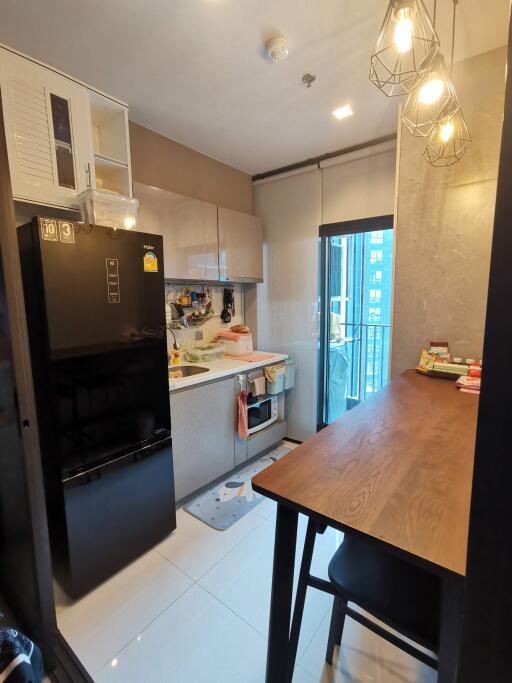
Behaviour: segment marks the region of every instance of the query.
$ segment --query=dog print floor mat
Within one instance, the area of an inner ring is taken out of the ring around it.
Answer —
[[[193,499],[184,506],[184,510],[215,529],[220,530],[226,530],[266,498],[252,490],[251,481],[252,477],[291,451],[286,445],[282,444],[253,462],[247,467],[233,474]]]

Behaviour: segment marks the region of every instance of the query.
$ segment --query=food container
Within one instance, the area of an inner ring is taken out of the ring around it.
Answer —
[[[232,356],[242,356],[250,354],[253,352],[253,337],[251,333],[241,335],[237,340],[224,337],[221,331],[218,336],[219,340],[224,345],[226,354]]]
[[[265,369],[266,379],[266,393],[273,395],[282,393],[284,391],[285,379],[285,365],[279,365],[277,366],[271,366]]]
[[[289,389],[293,388],[295,384],[295,379],[296,365],[294,361],[288,358],[285,362],[285,375],[284,388]]]
[[[199,346],[186,351],[186,361],[193,363],[210,362],[223,359],[225,355],[225,351],[222,345],[216,344],[209,344],[204,346]]]
[[[83,221],[87,224],[93,224],[116,228],[132,229],[136,227],[139,201],[135,199],[115,193],[88,189],[78,196]]]

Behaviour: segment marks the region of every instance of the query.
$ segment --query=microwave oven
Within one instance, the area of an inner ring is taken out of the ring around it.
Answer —
[[[248,431],[249,435],[262,430],[278,420],[278,396],[269,396],[247,406],[248,424]]]

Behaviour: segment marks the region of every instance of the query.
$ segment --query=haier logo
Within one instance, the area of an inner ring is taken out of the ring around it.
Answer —
[[[153,250],[156,248],[152,245],[149,245],[145,244],[143,245],[145,250]]]

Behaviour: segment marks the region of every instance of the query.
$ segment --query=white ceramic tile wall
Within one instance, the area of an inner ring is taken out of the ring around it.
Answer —
[[[235,305],[235,314],[229,324],[222,323],[220,316],[223,306],[223,299],[224,285],[186,285],[179,283],[166,282],[165,286],[166,300],[170,301],[174,300],[176,292],[182,289],[186,286],[192,291],[200,292],[209,290],[212,301],[212,307],[216,315],[201,326],[176,331],[178,342],[183,348],[191,348],[198,344],[201,345],[206,344],[213,340],[221,329],[227,329],[236,324],[244,323],[243,285],[239,284],[225,285],[233,289]],[[196,342],[195,335],[196,330],[201,330],[203,334],[203,339]],[[168,340],[168,349],[172,349],[173,335],[168,332],[167,336]]]

